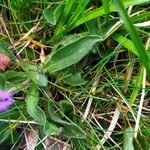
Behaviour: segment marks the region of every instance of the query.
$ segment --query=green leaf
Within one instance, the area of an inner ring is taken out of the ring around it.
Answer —
[[[114,3],[119,13],[119,14],[123,21],[127,31],[128,31],[132,41],[133,41],[135,47],[141,60],[147,71],[147,74],[150,79],[150,58],[148,56],[147,52],[146,52],[143,44],[137,31],[133,25],[124,7],[123,8],[123,4],[118,0],[114,0]]]
[[[148,139],[150,134],[148,134],[148,137],[146,137],[142,134],[138,134],[136,139],[134,139],[133,143],[136,150],[149,150],[150,146],[150,143]]]
[[[69,121],[69,122],[65,120],[60,118],[60,115],[58,111],[53,108],[55,107],[54,104],[50,103],[49,107],[49,111],[48,109],[49,113],[50,119],[56,123],[60,126],[62,127],[62,132],[63,136],[65,135],[66,137],[73,138],[85,138],[86,135],[84,131],[78,126],[74,123]],[[63,102],[64,101],[60,102],[61,108],[59,108],[64,110],[62,111],[66,112],[64,111],[68,112],[66,111],[70,112],[73,108],[69,107],[72,105],[68,103],[70,102],[65,102],[67,101]],[[70,120],[67,118],[66,116],[67,120]],[[66,110],[63,109],[68,109]]]
[[[48,57],[45,63],[45,66],[44,66],[47,71],[51,73],[56,72],[72,65],[78,62],[89,53],[92,49],[95,43],[99,42],[103,40],[99,37],[97,36],[86,36],[81,38],[76,41],[65,46],[60,48],[54,53],[48,56]]]
[[[133,128],[130,127],[126,129],[124,134],[124,138],[123,149],[126,150],[134,150],[133,142],[134,136],[134,132]]]
[[[36,84],[40,85],[41,86],[47,86],[48,82],[48,81],[45,75],[44,74],[40,74],[36,72],[33,72],[29,71],[31,72],[26,72],[26,73],[31,80]]]
[[[140,68],[136,78],[136,81],[135,81],[133,89],[131,95],[129,103],[131,105],[133,105],[140,91],[142,86],[143,74],[144,70],[144,66],[142,65]]]
[[[30,70],[37,72],[39,69],[37,65],[36,64],[32,64],[28,61],[21,61],[23,60],[19,61],[18,65],[19,63],[19,66],[21,66],[23,70],[28,71],[32,71]]]
[[[85,138],[86,136],[85,132],[78,126],[76,124],[72,123],[66,123],[66,125],[65,123],[63,127],[64,131],[64,135],[69,138]]]
[[[66,123],[66,121],[63,121],[60,117],[60,113],[58,113],[58,112],[55,108],[55,104],[51,102],[49,102],[48,107],[48,112],[49,118],[53,121],[57,123],[62,124]]]
[[[8,119],[9,120],[11,118],[11,119],[14,119],[17,120],[19,118],[19,119],[21,118],[20,112],[17,110],[18,108],[17,109],[14,109],[14,108],[9,110],[9,111],[4,111],[3,113],[1,113],[1,115],[0,115],[0,119]],[[20,118],[19,117],[20,117]]]
[[[10,42],[7,42],[9,41],[5,39],[1,39],[0,42],[0,52],[4,53],[6,55],[13,60],[15,60],[15,57],[14,54],[7,48],[11,45]]]
[[[121,44],[122,45],[129,50],[135,54],[139,57],[140,57],[140,55],[137,50],[133,42],[127,38],[119,34],[113,34],[112,36],[114,40]],[[150,52],[148,51],[146,51],[146,53],[150,60]]]
[[[62,80],[66,83],[73,86],[80,86],[85,84],[86,83],[86,79],[85,81],[81,76],[81,74],[80,70],[79,70],[75,68],[71,68],[65,72],[63,76],[63,79]]]
[[[25,100],[26,102],[27,110],[31,117],[41,125],[45,125],[46,123],[46,116],[44,112],[38,105],[39,98],[38,93],[38,89],[33,85],[32,85],[28,92]]]
[[[24,81],[28,78],[25,72],[11,71],[7,71],[7,73],[6,71],[4,75],[6,80],[6,81],[10,82],[14,84],[19,83]]]
[[[65,36],[61,42],[62,45],[64,46],[74,42],[78,40],[82,37],[84,37],[80,34],[73,34]]]
[[[59,102],[60,109],[64,114],[68,115],[68,114],[73,112],[74,110],[72,103],[67,100],[63,100]]]
[[[1,73],[0,76],[0,90],[4,90],[5,89],[6,81],[3,75]]]
[[[43,11],[43,14],[46,20],[52,25],[56,25],[58,21],[62,14],[64,8],[64,4],[61,4],[56,7],[55,5],[52,5],[48,8]]]
[[[70,13],[76,2],[75,0],[66,0],[66,4],[64,10],[63,15],[64,17],[63,16],[63,20],[65,16],[66,19],[68,19],[68,17],[70,14]],[[64,22],[65,22],[66,21],[64,21]]]
[[[58,127],[54,124],[47,121],[44,127],[44,133],[48,135],[59,135],[60,134],[62,129],[59,127]]]
[[[80,17],[80,14],[84,12],[85,8],[89,2],[91,0],[81,0],[77,2],[74,0],[67,0],[66,3],[64,11],[60,20],[54,32],[53,42],[55,42],[56,39],[58,41],[61,37],[63,34],[64,30],[67,30],[67,28],[71,28]],[[77,8],[73,11],[70,9],[72,8],[74,7]],[[76,3],[77,5],[77,6],[75,5]],[[70,16],[71,14],[71,18]]]
[[[72,25],[73,24],[79,19],[79,15],[82,13],[89,2],[91,0],[85,0],[87,1],[83,0],[80,0],[77,8],[76,9],[76,10],[73,14],[69,20],[67,24],[68,24],[68,26]]]
[[[9,140],[10,139],[10,135],[12,131],[7,127],[13,124],[11,123],[1,123],[0,128],[0,143],[2,144],[5,140]]]
[[[129,50],[138,56],[139,56],[137,49],[136,50],[135,46],[132,41],[125,37],[119,34],[113,34],[112,36],[114,39],[115,40]]]
[[[82,37],[80,34],[70,34],[72,35],[68,35],[64,37],[62,41],[55,45],[54,46],[53,50],[52,51],[51,55],[57,51],[58,49],[59,51],[59,48],[63,47],[78,40]]]
[[[81,16],[80,18],[72,28],[74,28],[88,21],[104,15],[105,13],[104,7],[99,7],[99,8],[92,10],[88,11]],[[149,0],[124,0],[124,1],[122,0],[124,7],[132,6],[134,5],[138,5],[144,3],[149,2]],[[114,4],[111,3],[110,6],[110,12],[112,12],[116,11],[115,6],[114,8]]]
[[[102,0],[103,4],[103,6],[105,13],[105,17],[107,21],[109,16],[110,10],[110,6],[109,5],[110,1],[108,0]]]

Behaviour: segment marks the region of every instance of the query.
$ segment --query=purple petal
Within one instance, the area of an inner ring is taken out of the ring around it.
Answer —
[[[13,97],[13,93],[12,93],[8,91],[0,91],[0,112],[7,110],[13,103],[14,102]]]

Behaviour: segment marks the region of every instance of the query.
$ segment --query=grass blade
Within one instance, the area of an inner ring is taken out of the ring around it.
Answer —
[[[105,19],[107,22],[110,12],[109,0],[102,0],[103,4],[103,6],[105,13]]]
[[[129,17],[122,4],[119,0],[114,0],[114,3],[124,23],[127,30],[128,31],[131,38],[137,50],[138,54],[139,55],[141,60],[147,71],[148,75],[149,78],[150,76],[150,59],[147,54],[144,47],[142,42],[140,38],[138,33],[131,22]]]
[[[88,21],[93,19],[104,15],[105,13],[104,8],[102,7],[100,7],[91,11],[89,11],[86,13],[78,20],[73,28],[74,28]],[[137,5],[142,4],[150,1],[148,0],[131,0],[133,1],[129,0],[125,0],[127,1],[123,1],[124,8],[125,7],[127,7],[131,5]],[[116,11],[116,10],[113,4],[110,4],[110,12],[112,12]]]

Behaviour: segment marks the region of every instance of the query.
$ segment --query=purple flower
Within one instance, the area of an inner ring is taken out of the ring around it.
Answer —
[[[2,112],[6,110],[12,105],[14,101],[13,97],[13,93],[8,91],[1,91],[0,89],[0,112]]]

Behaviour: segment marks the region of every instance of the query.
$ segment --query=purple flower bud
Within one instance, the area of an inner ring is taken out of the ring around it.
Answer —
[[[13,93],[8,91],[1,91],[0,89],[0,112],[2,112],[6,110],[12,105],[14,101],[13,97]]]

